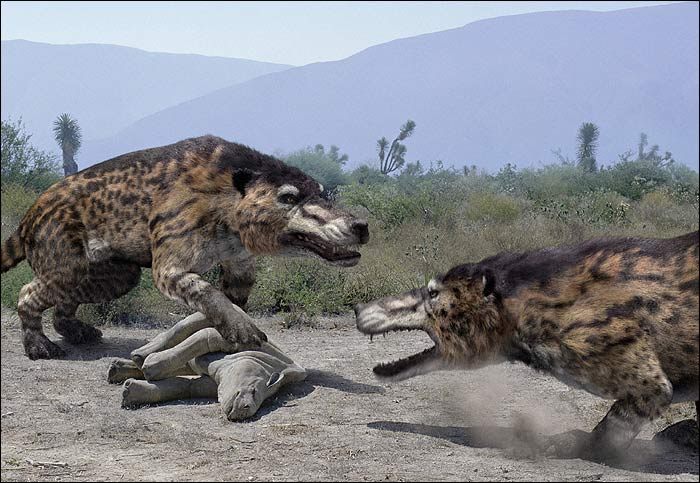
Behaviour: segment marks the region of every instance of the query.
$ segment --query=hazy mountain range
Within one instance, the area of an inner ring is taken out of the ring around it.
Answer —
[[[21,116],[36,145],[42,149],[58,151],[51,129],[53,120],[61,113],[68,112],[79,121],[85,140],[102,138],[115,134],[141,118],[176,104],[260,75],[283,70],[290,66],[239,59],[183,54],[154,53],[122,46],[97,44],[56,45],[18,40],[1,42],[1,119],[17,119]],[[84,156],[78,155],[81,166],[89,164]]]
[[[635,146],[641,131],[648,133],[650,143],[672,152],[677,160],[698,169],[699,37],[697,2],[603,12],[561,11],[509,16],[475,22],[460,28],[379,44],[340,61],[317,63],[266,74],[206,93],[148,115],[106,139],[87,139],[77,161],[83,167],[130,150],[169,143],[186,137],[209,133],[250,145],[265,152],[288,151],[319,143],[337,145],[350,156],[350,166],[376,159],[376,140],[382,136],[392,139],[401,124],[410,118],[417,123],[414,135],[406,141],[409,161],[443,160],[446,164],[479,166],[496,169],[507,162],[527,165],[554,161],[552,150],[561,147],[564,154],[574,157],[577,129],[583,121],[595,122],[601,131],[598,161],[607,164],[617,160],[617,155]],[[60,90],[69,102],[59,109],[75,113],[87,135],[89,119],[110,119],[118,111],[122,120],[135,111],[123,97],[95,96],[87,103],[84,92]],[[152,91],[166,91],[192,79],[192,70],[177,77],[158,68],[151,76],[129,77],[126,64],[99,69],[114,80],[140,81],[151,86],[152,90],[133,88],[136,100]],[[13,100],[18,111],[55,102],[56,90],[49,95],[36,85],[23,85],[24,101]],[[3,41],[3,115],[5,119],[5,99],[16,94],[5,91],[6,47]],[[48,83],[56,74],[54,66],[40,68]],[[13,63],[36,64],[36,58],[15,56]],[[82,118],[70,103],[80,104],[87,114]],[[91,70],[100,66],[75,64],[74,69]],[[101,46],[80,46],[88,51]]]

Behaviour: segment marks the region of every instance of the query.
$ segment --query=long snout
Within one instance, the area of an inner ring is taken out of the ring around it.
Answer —
[[[368,334],[374,334],[397,330],[404,330],[425,329],[426,314],[421,289],[416,289],[394,297],[386,297],[372,302],[355,305],[356,325],[359,331]]]
[[[344,215],[333,219],[320,227],[326,238],[342,245],[351,245],[366,244],[369,240],[369,228],[366,220]]]
[[[374,333],[376,328],[380,327],[388,318],[388,314],[384,311],[380,305],[371,302],[365,304],[359,303],[354,306],[354,310],[356,318],[356,325],[359,331],[365,333]]]

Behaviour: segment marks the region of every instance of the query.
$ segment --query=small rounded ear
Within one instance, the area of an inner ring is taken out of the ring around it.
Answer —
[[[245,195],[245,188],[250,182],[253,178],[254,174],[253,172],[249,170],[244,168],[236,171],[232,175],[232,181],[234,186],[240,193],[243,198]]]
[[[483,294],[485,298],[495,293],[496,280],[495,275],[493,271],[489,269],[481,269],[479,273],[483,287]]]

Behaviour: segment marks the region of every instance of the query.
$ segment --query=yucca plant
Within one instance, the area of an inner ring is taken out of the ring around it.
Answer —
[[[388,174],[402,167],[405,162],[406,146],[399,142],[411,136],[416,125],[414,121],[408,120],[405,124],[401,126],[399,134],[393,141],[390,146],[388,141],[384,136],[377,141],[377,149],[379,157],[380,167],[380,171],[384,174]],[[388,153],[385,149],[389,147]]]
[[[53,129],[55,138],[62,150],[64,174],[68,176],[77,172],[78,168],[77,164],[74,159],[77,152],[81,145],[82,136],[80,127],[76,119],[73,119],[68,113],[63,113],[55,120]]]
[[[593,172],[597,171],[597,165],[595,157],[595,153],[598,146],[599,130],[595,124],[590,122],[585,122],[580,126],[577,138],[578,140],[578,150],[577,155],[578,163],[586,172]]]

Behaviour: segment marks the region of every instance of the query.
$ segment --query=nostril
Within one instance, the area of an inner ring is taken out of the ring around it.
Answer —
[[[361,243],[366,243],[369,237],[368,224],[366,220],[359,219],[352,221],[351,228],[354,234],[359,238]]]

